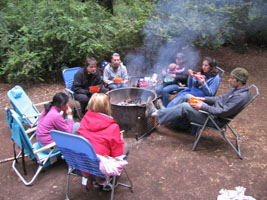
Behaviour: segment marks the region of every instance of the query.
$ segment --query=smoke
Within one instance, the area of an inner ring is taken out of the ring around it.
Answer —
[[[161,69],[167,67],[169,63],[175,62],[175,55],[179,52],[185,53],[185,60],[187,68],[193,68],[198,67],[201,61],[199,50],[195,47],[195,43],[199,46],[211,46],[215,48],[224,44],[227,39],[231,39],[237,32],[235,28],[237,22],[232,22],[235,11],[230,9],[235,8],[243,4],[241,0],[233,1],[224,1],[216,0],[212,1],[208,0],[197,1],[191,0],[158,0],[154,10],[151,15],[143,30],[144,40],[144,45],[140,52],[130,54],[126,56],[127,67],[129,64],[132,71],[138,74],[150,74],[154,72],[159,73]],[[202,55],[206,57],[210,55]]]

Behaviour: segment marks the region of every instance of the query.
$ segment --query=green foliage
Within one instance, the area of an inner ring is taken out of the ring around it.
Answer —
[[[109,59],[112,52],[119,52],[123,56],[132,50],[144,45],[150,51],[155,53],[163,46],[169,43],[184,45],[204,46],[212,48],[217,48],[225,44],[236,44],[239,40],[243,41],[247,35],[250,41],[267,45],[267,31],[266,0],[255,1],[247,0],[145,0],[119,0],[113,1],[113,14],[104,7],[99,4],[99,0],[80,1],[76,0],[55,1],[43,0],[3,0],[0,4],[0,79],[11,82],[34,81],[44,81],[50,79],[58,79],[56,75],[60,73],[63,68],[82,65],[85,58],[92,55],[98,60]]]
[[[147,24],[146,29],[147,38],[157,42],[157,44],[152,44],[160,46],[166,43],[180,40],[186,45],[188,44],[198,46],[207,46],[211,48],[217,48],[226,43],[233,43],[234,39],[233,36],[240,34],[244,31],[240,28],[242,24],[247,23],[243,15],[244,9],[248,7],[251,3],[245,3],[241,0],[232,1],[220,0],[213,0],[215,1],[208,0],[196,1],[192,0],[182,1],[177,1],[161,0],[158,4],[152,16]]]
[[[86,57],[93,56],[100,60],[110,57],[111,53],[115,51],[124,52],[135,47],[137,44],[141,46],[142,40],[140,33],[148,15],[151,3],[144,1],[133,1],[133,6],[145,5],[145,9],[137,8],[125,13],[127,2],[123,1],[119,2],[114,16],[104,8],[97,3],[93,1],[84,2],[72,0],[61,1],[37,0],[10,0],[0,12],[0,17],[1,21],[0,28],[0,61],[1,65],[0,76],[10,82],[33,81],[41,81],[50,78],[58,79],[55,75],[59,73],[63,68],[80,65]]]

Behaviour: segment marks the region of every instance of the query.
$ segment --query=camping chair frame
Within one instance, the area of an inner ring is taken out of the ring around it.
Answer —
[[[200,110],[200,112],[205,113],[207,116],[207,118],[204,124],[194,123],[196,122],[191,122],[192,125],[195,125],[199,127],[200,129],[196,135],[194,144],[192,150],[193,151],[195,151],[202,135],[204,130],[207,128],[210,128],[219,131],[224,138],[231,147],[242,161],[243,158],[240,150],[239,138],[238,135],[229,124],[234,118],[236,116],[244,109],[259,95],[259,91],[257,87],[255,85],[251,85],[249,88],[250,92],[250,99],[234,117],[230,119],[228,118],[221,118],[227,122],[221,127],[217,124],[214,118],[215,116],[207,112]],[[235,138],[236,145],[235,145],[227,138],[226,133],[227,128],[231,129],[230,130],[230,131]],[[210,121],[212,126],[208,126],[208,121],[209,123]]]
[[[77,72],[82,68],[80,67],[76,67],[72,68],[65,69],[62,71],[62,75],[65,83],[66,88],[65,89],[67,92],[69,96],[71,96],[74,103],[74,106],[76,110],[78,118],[81,120],[82,118],[82,116],[80,112],[79,113],[80,108],[77,104],[75,97],[74,98],[75,92],[71,90],[74,80],[74,77]]]
[[[70,175],[74,175],[83,177],[82,171],[98,177],[106,178],[106,182],[102,189],[109,188],[111,189],[111,194],[110,199],[113,200],[114,196],[115,188],[118,184],[119,185],[126,187],[132,190],[133,186],[132,182],[125,168],[123,170],[125,173],[130,184],[128,185],[121,183],[117,181],[118,177],[113,175],[112,184],[106,177],[99,169],[99,160],[92,146],[88,140],[83,137],[77,135],[71,134],[56,130],[51,130],[50,133],[53,139],[56,143],[58,148],[61,152],[69,167],[67,175],[66,194],[66,199],[69,200],[69,195]]]
[[[5,107],[5,111],[7,115],[6,119],[10,128],[11,133],[11,137],[14,143],[18,144],[17,145],[21,150],[18,154],[18,155],[15,154],[13,164],[12,162],[12,167],[16,173],[23,183],[27,186],[32,185],[32,184],[42,170],[44,168],[55,162],[60,155],[60,151],[54,152],[55,143],[54,142],[50,144],[43,147],[42,148],[38,142],[32,144],[31,140],[35,137],[35,133],[33,133],[29,139],[28,134],[32,133],[35,129],[28,129],[26,132],[22,124],[18,115],[15,111]],[[23,165],[24,175],[28,175],[27,174],[25,166],[24,154],[26,154],[30,159],[35,160],[38,165],[38,167],[35,173],[29,182],[24,177],[19,171],[16,166],[18,160],[22,155],[22,161]],[[43,152],[46,150],[50,149],[53,148],[49,153]]]
[[[13,108],[15,111],[19,116],[23,122],[24,123],[30,126],[30,128],[31,128],[37,125],[39,117],[41,114],[36,107],[37,107],[45,104],[49,102],[42,102],[34,105],[26,93],[21,86],[17,85],[8,91],[7,95]]]

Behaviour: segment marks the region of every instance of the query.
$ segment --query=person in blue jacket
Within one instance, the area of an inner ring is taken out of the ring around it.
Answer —
[[[187,88],[183,90],[171,101],[169,103],[166,107],[171,107],[179,103],[181,98],[187,94],[190,94],[194,96],[201,97],[210,96],[214,96],[220,84],[221,79],[216,68],[216,60],[210,57],[205,57],[203,60],[201,72],[195,72],[190,69],[188,71],[189,76],[188,79],[187,84]]]

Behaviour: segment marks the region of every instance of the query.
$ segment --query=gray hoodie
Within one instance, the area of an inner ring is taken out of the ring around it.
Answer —
[[[233,117],[238,113],[249,100],[250,93],[249,92],[249,86],[245,86],[239,89],[233,88],[227,93],[221,96],[209,97],[205,97],[205,103],[202,104],[201,110],[208,112],[217,116],[218,117],[232,118]]]

